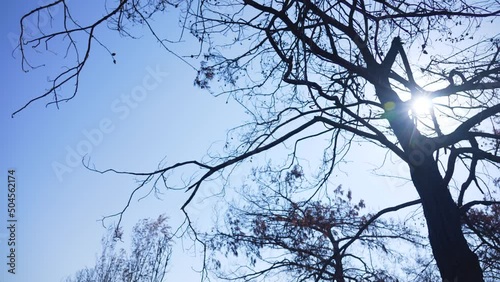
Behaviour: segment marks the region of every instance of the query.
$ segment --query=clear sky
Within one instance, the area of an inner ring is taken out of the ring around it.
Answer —
[[[79,163],[82,158],[77,155],[84,151],[98,168],[113,168],[131,171],[145,171],[154,169],[163,158],[169,163],[202,157],[213,142],[224,142],[225,131],[244,119],[242,111],[233,100],[226,103],[225,97],[215,98],[205,91],[192,87],[196,72],[158,46],[148,34],[139,40],[121,37],[105,30],[100,30],[103,40],[110,50],[117,53],[117,65],[113,64],[111,58],[97,46],[82,74],[79,92],[76,98],[57,109],[53,106],[45,107],[47,100],[36,102],[12,119],[11,114],[31,98],[37,96],[48,86],[47,81],[51,68],[40,68],[24,74],[21,70],[19,52],[15,51],[11,41],[19,32],[19,18],[38,4],[37,0],[21,5],[18,1],[8,0],[2,10],[0,40],[2,71],[1,117],[0,176],[3,181],[0,192],[0,224],[7,226],[7,175],[9,169],[15,169],[16,185],[16,275],[7,274],[8,228],[0,228],[0,279],[7,282],[46,281],[60,281],[65,277],[86,266],[92,266],[100,249],[100,238],[106,231],[98,221],[101,217],[115,213],[122,209],[135,185],[134,178],[114,175],[101,175],[88,171]],[[351,172],[353,177],[339,173],[337,182],[351,188],[365,188],[360,196],[380,207],[417,198],[412,189],[399,187],[405,181],[376,179],[367,185],[363,181],[382,160],[382,155],[368,155],[360,153],[350,157],[343,170]],[[139,202],[134,201],[123,221],[126,231],[140,219],[166,213],[170,218],[170,224],[175,227],[183,220],[179,208],[187,197],[185,193],[168,192],[161,201],[151,196]],[[183,254],[182,241],[177,241],[169,276],[175,282],[180,276],[185,281],[195,281],[200,277],[192,268],[199,269],[201,258],[186,250]],[[127,100],[140,86],[145,87],[145,80],[149,88],[145,94],[135,99]],[[395,166],[387,174],[404,175],[406,168]],[[79,12],[84,13],[93,5],[85,1],[88,8],[80,7]],[[194,211],[202,212],[206,206],[201,205]],[[46,53],[42,59],[50,61],[51,55]],[[391,193],[392,197],[385,197],[385,193]]]
[[[98,168],[114,168],[126,170],[153,170],[164,157],[170,162],[203,156],[213,141],[224,141],[226,128],[236,122],[233,105],[193,87],[196,72],[163,50],[149,36],[142,40],[125,39],[103,30],[104,40],[117,55],[117,65],[97,47],[83,74],[79,92],[74,102],[64,103],[58,111],[54,106],[44,107],[47,100],[36,103],[12,119],[11,114],[31,98],[40,94],[47,86],[48,69],[41,68],[25,74],[21,70],[19,52],[13,50],[12,39],[19,34],[19,20],[23,14],[30,11],[39,2],[33,1],[22,5],[17,1],[8,1],[2,15],[0,49],[2,65],[1,126],[2,131],[0,173],[4,180],[0,194],[0,218],[2,226],[7,226],[7,170],[16,170],[16,275],[8,274],[6,263],[8,230],[4,227],[0,232],[0,280],[11,282],[40,281],[58,281],[86,266],[92,266],[100,247],[100,238],[106,231],[98,221],[101,217],[121,211],[135,185],[134,178],[95,174],[84,168],[74,154],[87,153]],[[171,226],[179,225],[182,219],[179,209],[186,197],[184,193],[163,194],[163,202],[152,197],[139,202],[135,200],[124,221],[126,231],[140,219],[166,213],[171,219]],[[182,244],[178,242],[170,275],[190,275],[197,280],[198,276],[190,267],[199,268],[200,257],[178,254]],[[150,87],[146,94],[135,99],[131,95],[146,82]],[[43,59],[50,61],[50,54]],[[88,8],[81,7],[81,13]]]

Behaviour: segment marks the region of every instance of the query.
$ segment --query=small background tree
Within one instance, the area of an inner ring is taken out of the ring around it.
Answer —
[[[96,262],[94,267],[79,270],[73,277],[69,277],[65,282],[160,282],[164,281],[165,276],[168,264],[171,258],[172,250],[171,246],[172,240],[170,228],[167,224],[167,219],[164,215],[160,215],[156,220],[144,219],[135,225],[132,231],[132,236],[131,253],[129,254],[122,248],[117,249],[117,245],[121,239],[123,234],[120,228],[109,228],[107,235],[102,238],[102,251]]]

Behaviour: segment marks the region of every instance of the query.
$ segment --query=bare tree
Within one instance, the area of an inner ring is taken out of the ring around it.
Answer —
[[[259,184],[259,189],[253,189],[250,184],[240,192],[244,205],[232,205],[218,228],[204,238],[210,250],[214,252],[211,262],[216,273],[227,280],[238,279],[249,281],[269,281],[271,277],[281,275],[287,280],[302,281],[398,281],[398,277],[404,274],[401,266],[407,263],[411,269],[421,269],[411,259],[407,259],[400,250],[405,249],[409,252],[427,251],[424,238],[414,229],[397,222],[380,218],[386,211],[375,214],[363,212],[366,208],[363,200],[354,202],[352,192],[339,186],[330,193],[326,192],[321,196],[321,200],[309,200],[295,201],[296,195],[300,190],[300,186],[296,186],[302,176],[300,167],[295,166],[281,179],[268,179],[266,170],[254,174],[254,181]],[[221,251],[234,266],[240,256],[244,256],[239,266],[226,270],[218,255]],[[399,272],[387,270],[386,265],[399,265]]]
[[[166,223],[166,216],[161,216],[155,221],[144,219],[133,228],[132,248],[132,252],[128,260],[124,270],[124,275],[128,281],[132,281],[143,282],[141,281],[159,282],[164,281],[164,277],[166,273],[167,267],[171,257],[171,234],[169,228]]]
[[[299,162],[302,145],[315,140],[324,145],[324,156],[309,189],[324,190],[333,170],[352,148],[352,142],[369,142],[377,145],[408,166],[411,180],[420,197],[419,201],[425,217],[433,255],[443,281],[483,281],[483,274],[475,245],[488,243],[483,234],[488,230],[473,225],[479,213],[471,211],[473,207],[498,205],[493,183],[498,180],[500,137],[498,129],[500,110],[498,91],[500,87],[499,40],[495,27],[500,11],[499,1],[438,1],[426,0],[404,1],[323,1],[300,0],[280,1],[188,1],[172,3],[167,1],[127,0],[118,2],[103,17],[85,26],[72,19],[67,1],[59,0],[32,11],[21,19],[22,30],[28,18],[35,19],[42,12],[50,13],[52,7],[61,6],[64,12],[56,20],[64,23],[61,30],[46,30],[38,25],[40,32],[31,37],[21,31],[20,44],[23,67],[30,67],[27,50],[50,47],[48,43],[59,38],[69,38],[68,50],[74,50],[76,64],[55,77],[50,90],[28,102],[53,95],[53,103],[72,98],[77,92],[80,72],[89,57],[91,44],[101,44],[94,30],[97,26],[108,23],[119,32],[126,33],[128,24],[144,24],[168,51],[168,41],[158,37],[149,18],[169,7],[180,8],[182,31],[189,30],[200,42],[200,53],[190,56],[201,63],[194,85],[214,91],[222,86],[223,92],[241,103],[250,114],[252,120],[233,134],[246,129],[235,144],[229,143],[224,156],[206,161],[189,161],[167,165],[155,171],[129,174],[146,178],[140,187],[148,183],[164,183],[168,189],[168,175],[177,168],[187,166],[198,167],[203,172],[185,187],[192,194],[183,206],[184,212],[205,181],[218,174],[228,175],[231,168],[266,151],[288,144],[294,144],[282,168],[291,167]],[[67,98],[58,98],[61,85],[76,86]],[[76,33],[88,34],[87,44],[81,46],[71,38]],[[427,99],[426,110],[418,110],[415,105]],[[485,196],[478,198],[471,191],[474,187]],[[486,245],[498,254],[498,243]],[[458,171],[466,171],[466,179],[462,179]],[[473,231],[464,235],[467,228]]]
[[[161,215],[155,220],[143,219],[133,227],[132,242],[132,251],[129,256],[123,248],[116,250],[116,245],[123,234],[120,228],[110,228],[107,235],[102,240],[102,252],[93,268],[86,268],[77,272],[74,277],[70,277],[65,281],[70,282],[121,282],[163,282],[172,253],[171,246],[171,235],[169,226],[167,224],[165,216]]]

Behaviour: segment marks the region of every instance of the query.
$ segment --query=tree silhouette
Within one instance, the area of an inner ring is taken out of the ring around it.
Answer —
[[[78,271],[74,277],[68,277],[66,281],[71,282],[143,282],[147,281],[154,282],[160,282],[165,281],[164,279],[171,256],[171,237],[170,228],[167,224],[165,216],[161,215],[155,220],[143,219],[134,226],[132,233],[132,247],[129,256],[123,248],[116,250],[116,244],[121,238],[123,234],[120,228],[113,227],[108,230],[108,234],[102,238],[102,251],[96,262],[95,266],[91,268],[86,268]]]
[[[54,104],[72,98],[77,92],[80,72],[89,58],[92,43],[102,45],[95,33],[97,26],[107,23],[120,33],[127,34],[127,26],[134,24],[145,25],[168,52],[168,40],[159,39],[150,18],[171,7],[180,11],[182,31],[187,30],[200,41],[200,53],[189,56],[200,65],[194,84],[214,92],[222,87],[224,93],[242,104],[252,120],[233,132],[234,136],[244,130],[235,143],[228,142],[224,155],[207,161],[188,161],[164,166],[155,171],[141,173],[125,172],[145,179],[140,187],[155,179],[169,187],[167,175],[181,167],[195,167],[202,171],[184,188],[192,194],[181,208],[185,211],[205,182],[217,175],[229,176],[232,168],[266,151],[280,147],[290,150],[282,169],[293,167],[306,154],[302,145],[314,141],[324,147],[324,156],[316,172],[317,179],[308,183],[308,189],[324,190],[335,167],[349,152],[354,142],[369,142],[379,146],[393,158],[397,158],[409,167],[409,175],[420,200],[397,206],[422,205],[433,255],[443,281],[483,281],[483,270],[498,272],[498,264],[489,264],[489,258],[498,258],[498,224],[494,216],[498,208],[497,193],[500,139],[499,130],[500,108],[498,91],[500,87],[499,40],[495,27],[500,11],[499,1],[366,1],[362,0],[344,1],[301,0],[279,1],[166,1],[130,0],[120,1],[101,18],[85,26],[73,19],[67,1],[59,0],[32,11],[21,19],[23,29],[28,18],[36,18],[38,14],[56,6],[64,6],[64,12],[56,19],[66,24],[55,26],[53,30],[38,26],[40,32],[32,36],[21,32],[20,45],[23,67],[30,67],[26,47],[43,48],[56,39],[69,38],[68,49],[84,55],[74,57],[76,64],[55,77],[49,90],[27,103],[52,95]],[[58,91],[62,85],[75,85],[71,95],[61,98]],[[77,32],[88,36],[84,45],[72,38]],[[416,108],[417,101],[427,100],[427,108]],[[484,195],[478,199],[471,191],[474,187]]]
[[[234,279],[267,281],[271,277],[281,274],[289,280],[300,281],[396,281],[401,274],[386,269],[384,263],[403,265],[405,261],[411,269],[422,269],[406,257],[395,247],[408,249],[413,253],[428,251],[424,238],[415,229],[397,222],[380,218],[386,211],[375,214],[365,213],[365,204],[363,200],[354,202],[352,192],[339,186],[321,197],[322,201],[293,201],[300,189],[296,182],[298,168],[294,167],[283,179],[274,179],[268,180],[264,172],[254,174],[254,180],[261,186],[255,191],[250,187],[244,188],[241,194],[245,204],[240,206],[232,205],[226,214],[225,219],[216,230],[204,238],[210,250],[214,252],[212,263],[214,270],[219,276],[229,280]],[[227,272],[217,256],[221,251],[234,265],[243,252],[245,258],[237,268],[233,267]],[[415,275],[411,281],[415,281],[420,275]]]

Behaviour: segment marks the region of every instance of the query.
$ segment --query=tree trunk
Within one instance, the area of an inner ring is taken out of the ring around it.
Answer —
[[[483,276],[477,256],[470,250],[461,228],[460,214],[457,205],[453,200],[447,186],[444,182],[437,165],[436,161],[432,159],[432,156],[427,156],[420,165],[410,165],[412,179],[422,201],[423,209],[427,223],[430,243],[432,248],[434,257],[444,282],[470,282],[483,281]]]
[[[433,157],[434,151],[436,147],[432,140],[421,135],[408,115],[408,110],[395,91],[391,88],[388,77],[384,77],[383,69],[375,69],[375,73],[379,74],[379,83],[376,87],[376,93],[383,105],[391,103],[396,106],[386,108],[386,116],[408,159],[407,161],[410,168],[412,180],[422,201],[423,209],[427,224],[430,242],[436,262],[440,272],[443,282],[483,282],[483,274],[477,256],[470,250],[461,228],[460,214],[459,209],[453,199]]]

